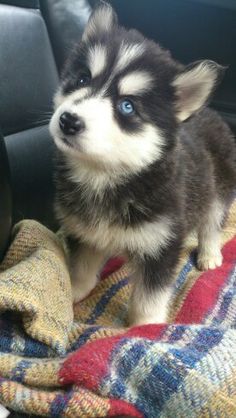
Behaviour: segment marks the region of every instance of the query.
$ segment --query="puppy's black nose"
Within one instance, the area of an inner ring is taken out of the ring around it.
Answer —
[[[59,121],[59,125],[62,132],[67,135],[74,135],[77,133],[81,132],[84,127],[84,123],[82,121],[76,114],[72,114],[68,112],[65,112],[61,114]]]

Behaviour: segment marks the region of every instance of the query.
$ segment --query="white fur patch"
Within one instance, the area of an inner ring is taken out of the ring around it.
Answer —
[[[118,53],[118,56],[115,68],[115,72],[118,72],[122,70],[131,62],[142,55],[145,49],[143,45],[141,44],[127,44],[123,42],[120,47],[120,49]]]
[[[74,302],[77,302],[85,298],[91,291],[95,286],[99,278],[98,276],[101,268],[105,261],[105,254],[98,251],[92,246],[83,245],[85,246],[80,246],[78,254],[75,260],[71,263],[70,270],[71,277],[72,281],[72,294]]]
[[[198,262],[198,266],[200,270],[214,269],[215,268],[221,266],[223,258],[221,253],[220,238],[220,234],[221,224],[224,214],[224,205],[220,201],[216,200],[212,204],[210,209],[208,213],[204,218],[200,227],[199,232]]]
[[[119,91],[121,95],[134,95],[145,92],[151,88],[153,79],[149,73],[145,71],[134,71],[130,73],[121,78],[118,85]]]
[[[138,253],[141,255],[146,254],[156,256],[160,250],[166,246],[173,237],[172,226],[172,221],[167,217],[163,216],[154,222],[150,223],[146,221],[137,227],[126,227],[110,224],[108,220],[102,219],[103,220],[94,219],[94,224],[92,225],[85,224],[79,221],[77,217],[73,215],[64,219],[64,223],[68,232],[78,236],[78,237],[82,237],[83,241],[91,245],[96,245],[99,251],[106,251],[111,255],[126,253],[128,251]]]
[[[0,404],[0,418],[7,418],[10,414],[10,413],[4,406]]]
[[[58,90],[54,97],[54,106],[55,110],[60,106],[66,101],[69,100],[70,102],[71,103],[77,100],[81,100],[87,96],[91,91],[92,90],[88,87],[83,87],[81,88],[76,90],[68,95],[63,95],[61,89]]]
[[[85,188],[86,192],[89,194],[91,193],[97,195],[101,194],[107,186],[113,187],[121,182],[127,174],[118,170],[106,170],[105,167],[102,170],[101,167],[92,166],[86,161],[80,160],[78,163],[78,158],[74,158],[70,155],[67,159],[67,164],[70,169],[70,177],[73,182],[82,184]]]
[[[217,79],[217,75],[216,64],[209,61],[204,61],[189,70],[182,73],[176,77],[172,84],[176,88],[177,94],[177,101],[176,105],[178,118],[180,121],[184,121],[196,111],[202,107],[207,99],[213,88]]]
[[[152,291],[149,291],[145,288],[142,277],[135,277],[135,273],[133,277],[134,283],[134,288],[130,303],[128,316],[129,320],[129,325],[137,325],[166,323],[168,315],[168,303],[170,299],[171,293],[171,288],[167,287],[163,289],[160,288]]]
[[[99,75],[104,71],[106,67],[107,57],[107,52],[105,48],[105,47],[100,44],[97,44],[89,49],[88,60],[88,65],[93,78]]]

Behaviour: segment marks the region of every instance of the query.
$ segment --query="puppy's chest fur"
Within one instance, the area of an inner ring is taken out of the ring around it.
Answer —
[[[77,237],[91,244],[95,244],[103,249],[107,249],[113,252],[143,252],[154,253],[159,245],[163,244],[169,240],[173,234],[173,221],[170,214],[175,203],[171,193],[167,199],[169,187],[172,187],[170,180],[166,179],[163,187],[157,184],[158,173],[156,172],[161,169],[155,165],[141,175],[135,175],[128,179],[124,179],[120,184],[107,185],[98,189],[83,183],[78,176],[76,183],[70,179],[70,170],[61,160],[57,174],[57,201],[56,208],[58,216],[67,233]],[[167,171],[167,163],[163,160],[162,171]]]

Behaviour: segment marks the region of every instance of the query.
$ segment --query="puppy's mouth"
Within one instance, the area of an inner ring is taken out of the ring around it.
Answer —
[[[58,149],[62,151],[63,152],[73,153],[73,154],[82,156],[84,153],[84,151],[81,143],[77,142],[75,138],[71,138],[68,136],[61,135],[57,135],[54,137],[54,141]]]
[[[72,150],[72,149],[79,152],[82,152],[82,147],[80,143],[75,139],[75,137],[63,136],[59,136],[59,140],[65,145]]]
[[[60,138],[64,143],[65,144],[70,147],[73,148],[75,148],[75,144],[76,145],[74,141],[73,140],[68,138],[64,136]]]

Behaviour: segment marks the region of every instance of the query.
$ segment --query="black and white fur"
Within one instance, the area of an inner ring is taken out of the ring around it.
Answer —
[[[57,194],[56,199],[56,213],[67,237],[70,248],[70,265],[73,284],[74,300],[78,301],[87,296],[96,284],[99,272],[105,261],[111,256],[123,254],[128,257],[133,268],[133,291],[129,308],[129,324],[159,323],[166,321],[170,288],[184,239],[191,230],[197,230],[199,239],[198,256],[199,269],[213,269],[222,263],[220,244],[220,230],[225,211],[235,186],[236,174],[236,148],[234,139],[229,129],[217,113],[204,107],[223,71],[222,67],[211,61],[197,62],[185,67],[172,59],[170,53],[135,30],[127,30],[118,25],[116,13],[107,3],[101,3],[91,15],[81,41],[73,52],[65,68],[59,90],[55,98],[55,111],[50,124],[50,130],[58,149],[56,173]],[[73,117],[77,129],[60,123],[61,116],[66,112]],[[127,99],[135,111],[128,115],[121,112],[121,108]]]

